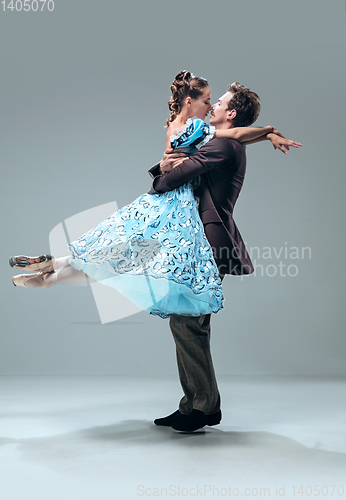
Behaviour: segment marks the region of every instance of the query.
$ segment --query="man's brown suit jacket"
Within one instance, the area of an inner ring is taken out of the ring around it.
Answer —
[[[235,204],[243,185],[246,168],[246,162],[245,145],[233,139],[221,138],[214,138],[202,147],[187,160],[167,173],[161,174],[160,165],[156,164],[148,171],[153,179],[152,188],[147,192],[151,194],[160,193],[172,190],[192,179],[197,186],[193,192],[198,203],[200,216],[203,224],[206,236],[212,248],[214,257],[220,274],[228,274],[237,275],[250,274],[254,272],[254,268],[240,233],[233,218],[233,212]]]

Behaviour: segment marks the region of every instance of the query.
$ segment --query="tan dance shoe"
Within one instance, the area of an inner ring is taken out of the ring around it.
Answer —
[[[49,272],[54,270],[53,266],[55,259],[52,255],[42,255],[37,257],[21,256],[15,256],[10,258],[9,261],[10,266],[16,269],[27,271],[34,271]]]
[[[21,286],[29,288],[49,288],[57,284],[56,279],[52,281],[51,279],[48,285],[47,278],[52,275],[55,275],[55,279],[57,275],[54,270],[50,272],[41,272],[33,274],[27,275],[26,274],[14,276],[12,279],[12,281],[15,286]],[[38,282],[34,287],[29,287],[25,284],[33,278],[37,278]]]

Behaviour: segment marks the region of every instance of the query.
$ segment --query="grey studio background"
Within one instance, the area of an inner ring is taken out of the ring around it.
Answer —
[[[116,201],[119,209],[150,189],[149,168],[163,156],[170,84],[179,70],[186,69],[209,80],[213,103],[234,80],[249,86],[261,96],[262,111],[256,125],[274,125],[288,138],[303,142],[303,147],[284,155],[265,142],[247,147],[247,176],[233,215],[248,249],[259,247],[261,254],[251,254],[257,265],[297,265],[297,276],[269,276],[275,268],[243,278],[226,275],[224,282],[225,308],[212,318],[212,349],[217,375],[272,375],[345,376],[344,293],[344,205],[345,173],[344,148],[345,104],[345,5],[343,1],[213,1],[156,1],[103,2],[55,0],[54,12],[0,12],[1,90],[0,94],[2,246],[0,369],[1,375],[110,375],[114,374],[177,375],[175,349],[168,321],[142,312],[122,320],[101,325],[90,287],[58,286],[42,290],[13,287],[11,277],[15,273],[7,263],[11,255],[49,253],[49,234],[52,228],[69,217],[93,207]],[[264,258],[264,247],[282,249],[281,257]],[[298,247],[300,258],[289,258],[290,247]],[[302,259],[302,247],[311,248],[311,259],[307,251]]]

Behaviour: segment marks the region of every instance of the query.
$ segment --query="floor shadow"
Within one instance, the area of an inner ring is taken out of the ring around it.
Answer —
[[[6,452],[12,461],[15,456],[18,463],[30,464],[30,467],[43,466],[65,474],[86,475],[108,478],[120,478],[127,481],[138,480],[140,485],[148,477],[156,478],[158,474],[169,481],[174,477],[201,481],[205,478],[210,477],[222,479],[235,471],[239,474],[249,474],[255,477],[264,471],[269,476],[277,478],[284,475],[288,477],[320,477],[331,481],[338,477],[342,478],[346,469],[346,455],[317,448],[308,448],[295,440],[281,435],[263,431],[254,431],[242,432],[213,427],[206,427],[193,433],[178,432],[169,427],[160,427],[148,420],[127,420],[108,425],[92,427],[58,435],[45,437],[20,439],[0,438],[2,460],[6,460]]]
[[[252,449],[259,448],[292,451],[305,450],[310,454],[330,454],[345,460],[346,468],[346,454],[327,451],[317,448],[308,448],[292,439],[281,435],[263,431],[250,431],[244,432],[223,430],[219,428],[207,426],[195,432],[185,432],[177,431],[169,427],[156,426],[152,421],[142,420],[126,420],[109,425],[92,427],[54,436],[18,439],[0,438],[0,444],[6,444],[12,442],[20,443],[26,448],[57,443],[79,442],[85,445],[108,444],[112,446],[123,443],[132,444],[138,446],[153,446],[165,444],[180,443],[184,445],[210,449],[214,447],[221,448],[245,448]]]

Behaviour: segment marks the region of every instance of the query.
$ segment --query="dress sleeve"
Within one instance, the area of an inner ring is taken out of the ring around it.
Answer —
[[[199,149],[208,142],[212,139],[215,133],[215,127],[208,124],[202,120],[195,117],[195,118],[187,120],[185,128],[179,131],[176,135],[172,135],[170,138],[172,148],[178,150],[187,150],[191,154],[195,151]]]

